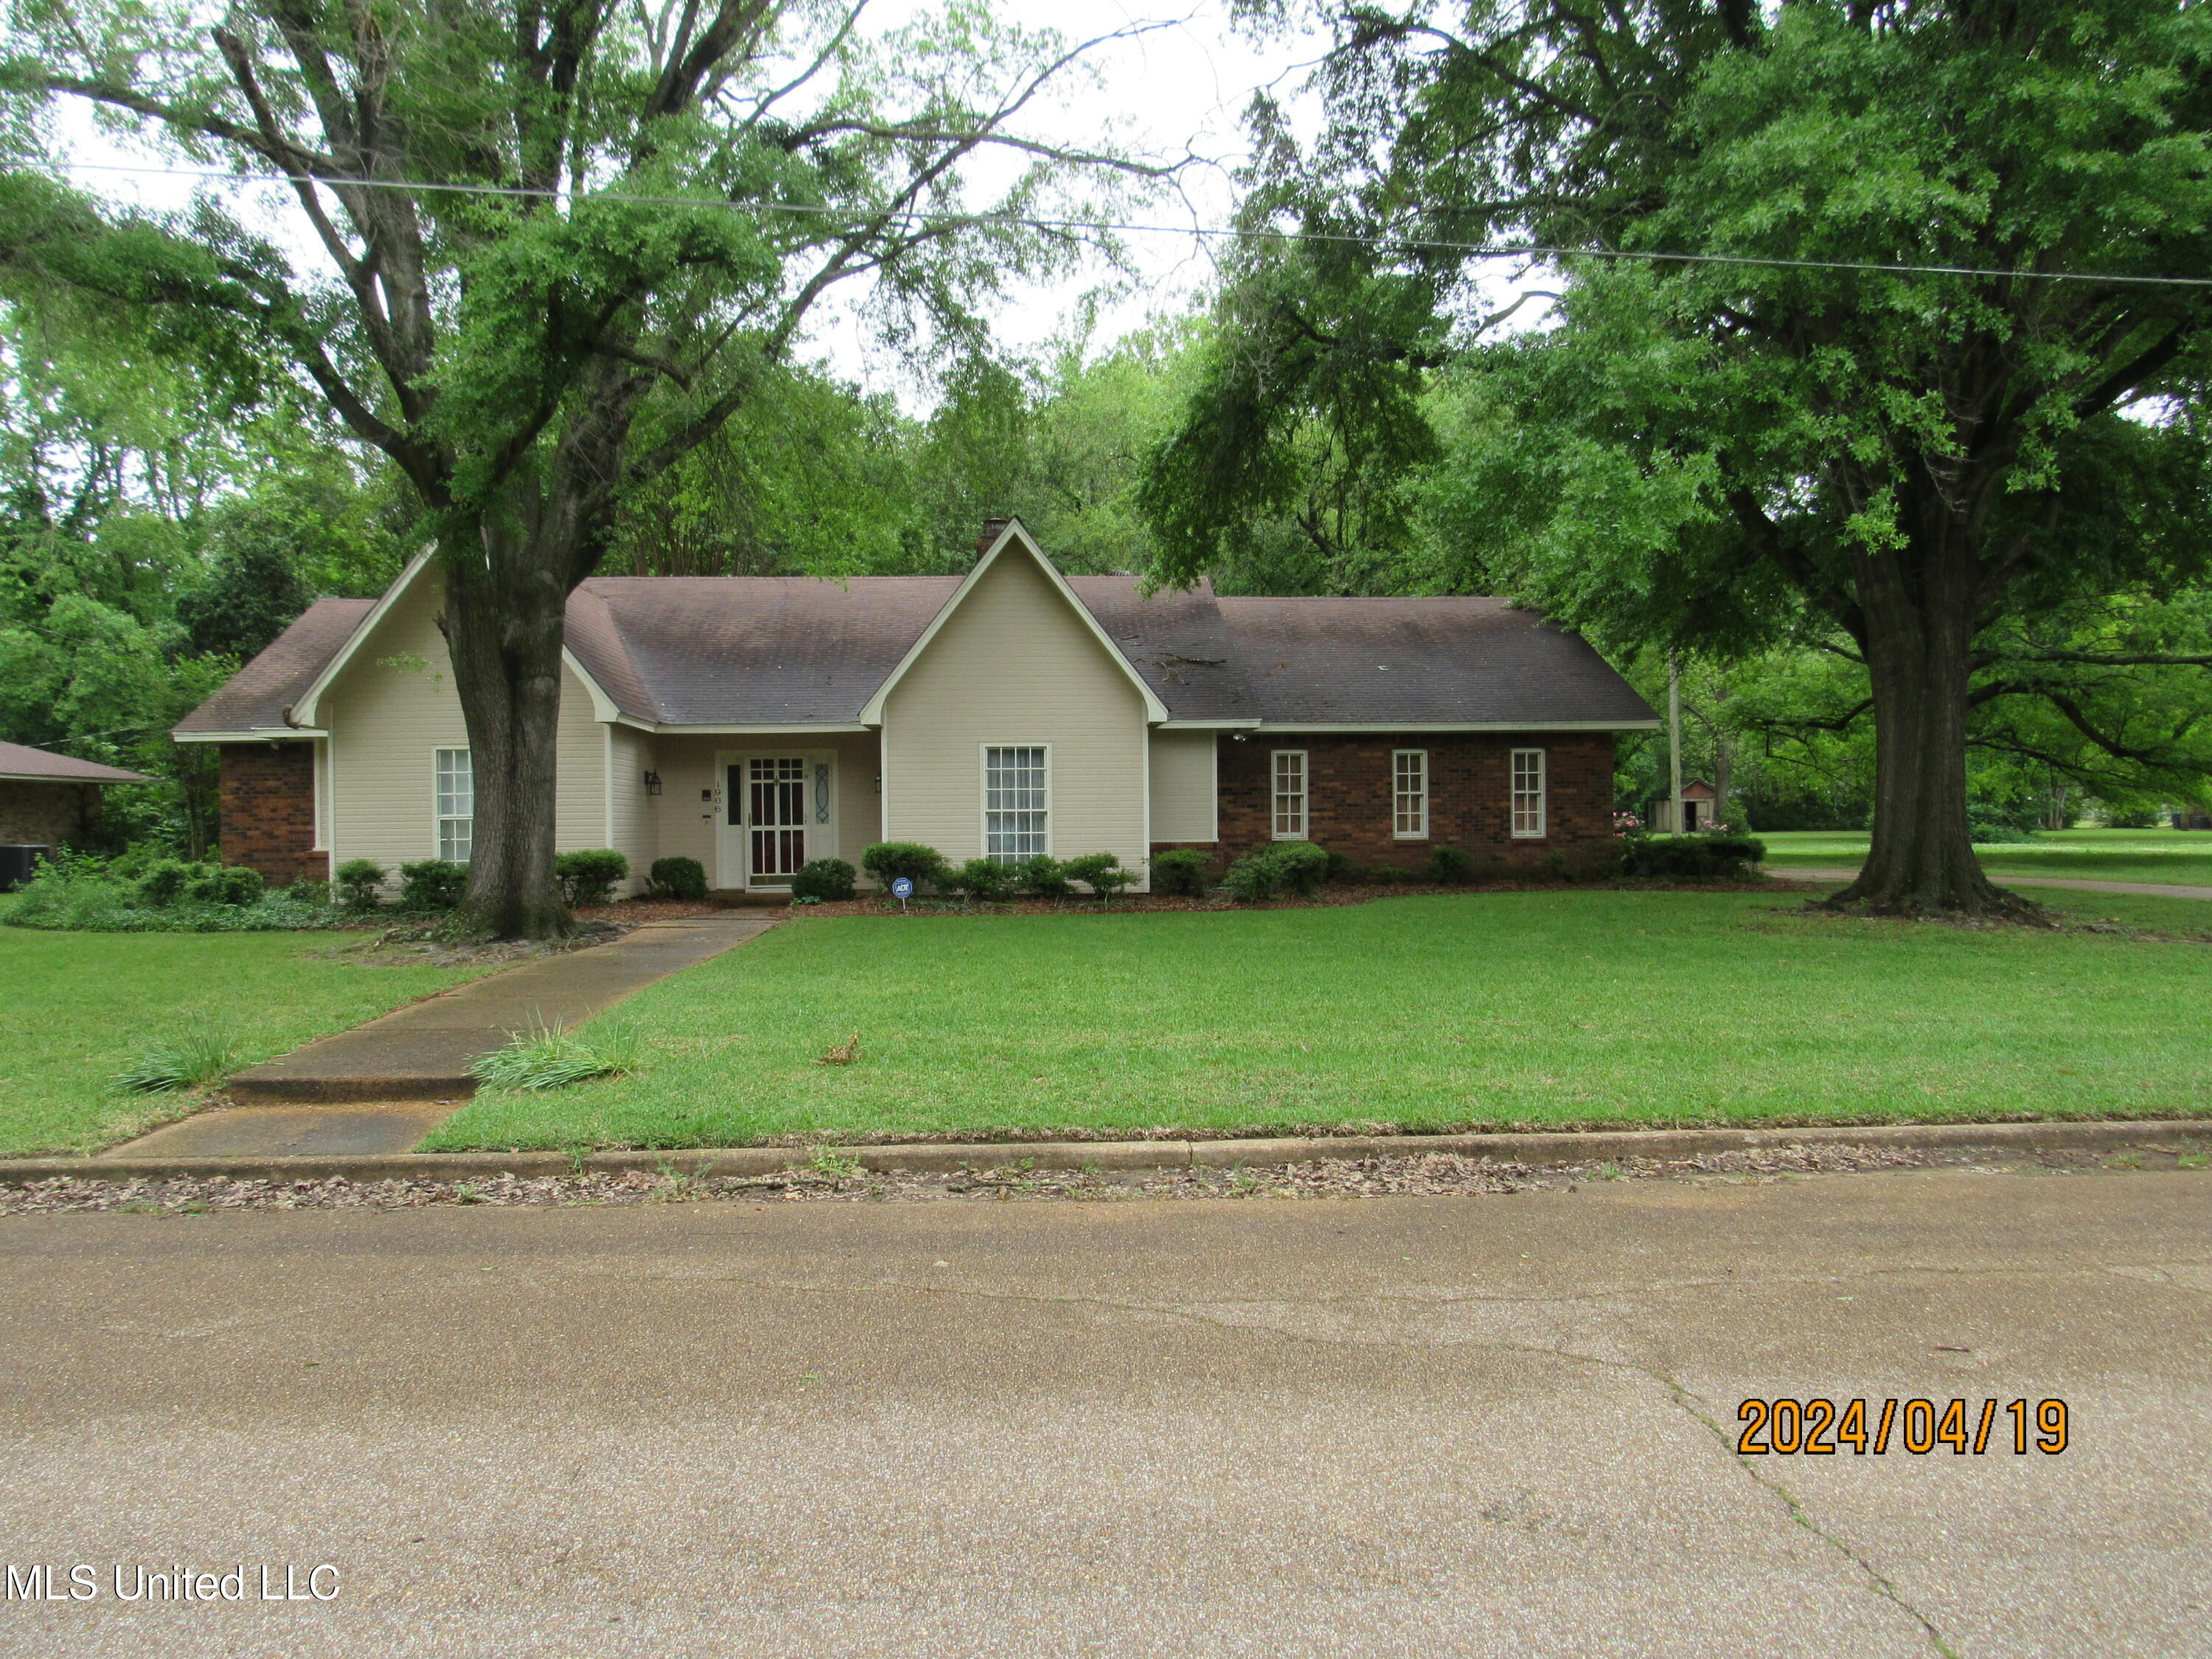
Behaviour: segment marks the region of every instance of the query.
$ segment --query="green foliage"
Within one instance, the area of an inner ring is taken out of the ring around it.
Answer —
[[[1040,854],[1028,858],[1014,867],[1017,882],[1021,889],[1033,896],[1048,899],[1066,897],[1073,891],[1071,879],[1077,878],[1073,865],[1064,865],[1047,854]]]
[[[705,900],[708,890],[705,871],[699,860],[681,855],[658,859],[651,865],[647,897],[673,902],[698,902]]]
[[[1153,854],[1149,863],[1153,892],[1170,896],[1200,897],[1207,891],[1215,861],[1212,855],[1199,848],[1171,848]]]
[[[212,1018],[203,1017],[188,1024],[181,1031],[155,1044],[113,1076],[111,1087],[119,1093],[146,1094],[197,1090],[217,1084],[240,1066],[240,1043],[234,1030]]]
[[[162,859],[149,866],[137,882],[136,897],[140,904],[161,908],[177,902],[198,880],[205,866],[182,860]]]
[[[1745,835],[1632,836],[1624,842],[1616,866],[1618,873],[1626,878],[1685,881],[1748,878],[1766,852],[1764,842]]]
[[[1472,879],[1474,872],[1474,860],[1465,849],[1454,846],[1438,846],[1432,849],[1425,861],[1422,872],[1424,880],[1438,884],[1462,884]]]
[[[195,652],[246,659],[258,653],[305,610],[311,600],[292,550],[278,526],[240,525],[237,534],[218,556],[204,582],[177,599],[176,616]]]
[[[259,900],[266,890],[265,878],[257,871],[243,866],[202,866],[187,888],[188,897],[204,903],[236,907],[252,905]]]
[[[1222,885],[1232,896],[1243,903],[1256,903],[1274,897],[1282,887],[1282,870],[1271,848],[1261,848],[1242,855],[1231,862],[1224,876]]]
[[[1135,884],[1139,878],[1137,872],[1122,867],[1116,854],[1101,852],[1067,860],[1062,867],[1065,878],[1081,884],[1103,900],[1109,900],[1117,893]]]
[[[943,882],[947,873],[946,860],[935,849],[922,844],[908,842],[879,842],[866,848],[862,858],[862,868],[886,890],[891,881],[903,875],[918,885]]]
[[[570,1031],[557,1021],[550,1025],[538,1024],[526,1032],[511,1033],[508,1043],[473,1060],[471,1071],[484,1087],[498,1090],[538,1091],[563,1087],[596,1079],[629,1075],[641,1064],[644,1045],[641,1032],[632,1024],[616,1022],[592,1024],[580,1031]]]
[[[339,864],[334,872],[338,900],[351,910],[364,911],[374,909],[380,902],[382,887],[388,875],[384,867],[367,858],[356,858]]]
[[[399,906],[409,910],[432,912],[449,911],[457,907],[467,883],[467,866],[445,860],[431,859],[401,865],[398,872],[402,882]]]
[[[606,904],[611,901],[615,884],[629,876],[628,857],[615,848],[580,849],[556,856],[555,870],[565,902],[571,908]]]
[[[1277,896],[1310,896],[1320,890],[1328,870],[1328,854],[1322,848],[1307,842],[1282,842],[1241,856],[1231,864],[1222,882],[1231,895],[1244,902],[1257,902]]]
[[[856,872],[848,861],[832,857],[810,860],[793,874],[790,890],[794,901],[842,902],[854,897]]]
[[[1004,899],[1014,890],[1020,878],[1018,868],[986,857],[967,860],[957,870],[941,878],[941,884],[975,902]]]

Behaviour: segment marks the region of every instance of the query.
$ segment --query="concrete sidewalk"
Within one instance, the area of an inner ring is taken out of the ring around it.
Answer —
[[[240,1073],[227,1086],[234,1098],[257,1102],[416,1102],[459,1099],[474,1088],[470,1063],[536,1024],[577,1024],[660,978],[715,957],[774,926],[773,917],[711,915],[648,924],[611,943],[545,957],[491,975]]]
[[[2091,879],[2019,875],[2008,872],[1990,872],[1990,879],[2000,886],[2045,887],[2093,892],[2205,900],[2212,900],[2212,886],[2105,881]],[[1856,879],[1860,872],[1853,868],[1787,868],[1761,866],[1762,872],[1775,879],[1811,883],[1846,883]]]

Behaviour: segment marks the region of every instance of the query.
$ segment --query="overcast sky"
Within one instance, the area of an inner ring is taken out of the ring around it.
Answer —
[[[1318,48],[1312,39],[1278,38],[1261,42],[1230,28],[1227,0],[1188,0],[1176,8],[1146,9],[1127,0],[998,0],[999,13],[1012,21],[1081,40],[1146,23],[1164,26],[1101,48],[1092,57],[1093,74],[1066,76],[1059,95],[1024,111],[1024,131],[1031,136],[1090,146],[1107,134],[1126,151],[1158,158],[1198,157],[1182,170],[1175,190],[1140,212],[1143,222],[1182,228],[1224,224],[1234,205],[1234,173],[1248,155],[1241,118],[1258,88],[1291,98]],[[1109,290],[1091,337],[1095,349],[1109,344],[1157,312],[1179,310],[1212,280],[1213,247],[1206,239],[1164,232],[1124,238],[1138,271],[1133,279],[1096,266],[1050,286],[1015,292],[993,318],[1004,343],[1018,349],[1066,335],[1087,293]],[[58,136],[71,161],[94,164],[75,176],[100,194],[161,209],[184,206],[204,182],[155,172],[166,158],[96,131],[81,106],[64,102]],[[820,310],[808,346],[840,376],[897,396],[910,410],[924,405],[928,393],[902,365],[872,349],[843,301]],[[263,221],[307,266],[325,264],[283,185],[224,186],[224,197],[242,207],[258,201]],[[909,0],[877,0],[866,15],[871,31],[894,29],[921,8]]]

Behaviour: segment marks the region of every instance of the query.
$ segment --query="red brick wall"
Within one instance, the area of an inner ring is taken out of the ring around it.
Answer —
[[[83,837],[98,814],[98,796],[94,786],[69,783],[0,781],[0,844],[28,844],[54,847],[75,843]]]
[[[1512,869],[1535,869],[1558,850],[1578,870],[1613,855],[1613,741],[1611,733],[1440,733],[1373,736],[1254,734],[1243,743],[1221,738],[1218,766],[1220,852],[1227,859],[1272,843],[1272,751],[1299,748],[1307,751],[1309,840],[1369,866],[1418,866],[1436,846],[1456,845],[1475,856],[1478,873],[1501,860]],[[1536,747],[1547,751],[1547,832],[1543,838],[1516,840],[1510,835],[1510,751]],[[1401,842],[1392,835],[1392,756],[1401,748],[1426,749],[1429,757],[1429,836]]]
[[[302,740],[275,744],[222,744],[220,751],[219,839],[223,863],[249,866],[259,872],[271,886],[287,885],[298,879],[328,879],[328,857],[315,852],[313,742]]]

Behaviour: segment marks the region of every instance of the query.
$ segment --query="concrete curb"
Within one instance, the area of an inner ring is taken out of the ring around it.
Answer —
[[[1152,1170],[1252,1166],[1446,1152],[1528,1164],[1684,1158],[1717,1152],[1821,1144],[2022,1152],[2212,1146],[2212,1118],[2197,1120],[1858,1126],[1787,1128],[1514,1133],[1297,1139],[1041,1143],[915,1144],[831,1148],[870,1170],[947,1173],[1022,1164],[1039,1170]],[[812,1147],[609,1151],[575,1159],[559,1152],[402,1153],[346,1157],[51,1158],[0,1161],[0,1183],[23,1184],[57,1177],[115,1181],[222,1177],[288,1181],[465,1180],[670,1170],[687,1175],[769,1176],[811,1161]]]

